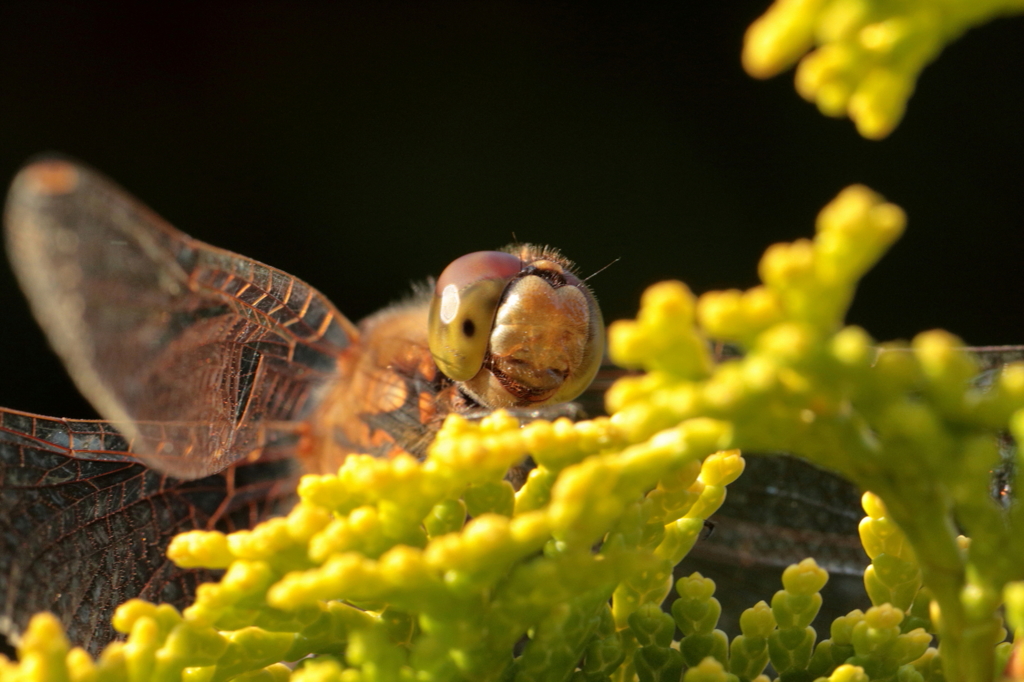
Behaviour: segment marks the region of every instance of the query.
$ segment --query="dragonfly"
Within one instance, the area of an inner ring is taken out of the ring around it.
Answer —
[[[292,496],[300,474],[335,471],[350,452],[392,457],[403,452],[422,458],[447,414],[481,414],[501,407],[530,418],[558,411],[590,386],[602,363],[605,330],[597,299],[556,249],[525,244],[461,256],[444,269],[433,285],[420,287],[407,299],[353,325],[324,295],[295,277],[261,263],[203,243],[179,231],[98,172],[66,159],[48,158],[25,166],[10,185],[5,213],[5,238],[12,266],[34,314],[76,384],[105,420],[71,420],[0,409],[0,633],[15,641],[33,613],[46,609],[58,614],[71,640],[94,654],[114,637],[109,619],[116,605],[134,596],[184,607],[210,572],[178,569],[163,551],[174,534],[193,529],[237,530],[279,512]]]

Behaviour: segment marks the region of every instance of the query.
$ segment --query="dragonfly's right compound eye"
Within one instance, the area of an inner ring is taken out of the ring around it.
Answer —
[[[468,381],[480,371],[486,357],[493,322],[504,292],[511,278],[521,271],[523,264],[517,256],[501,251],[481,251],[462,256],[451,263],[438,278],[429,314],[429,344],[434,360],[445,375],[456,381]]]

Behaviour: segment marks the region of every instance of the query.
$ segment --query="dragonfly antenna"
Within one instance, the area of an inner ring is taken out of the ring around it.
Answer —
[[[607,269],[616,263],[621,260],[621,257],[617,257],[606,265],[601,268],[581,281],[585,282]]]

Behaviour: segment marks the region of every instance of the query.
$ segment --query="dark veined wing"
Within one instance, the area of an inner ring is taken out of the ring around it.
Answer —
[[[182,608],[191,602],[197,584],[213,579],[212,572],[180,569],[166,558],[166,548],[174,534],[195,529],[216,529],[227,532],[251,526],[273,513],[294,490],[297,465],[283,447],[269,446],[257,462],[238,465],[202,479],[183,481],[155,472],[129,453],[129,442],[106,422],[53,419],[0,409],[0,634],[17,637],[33,614],[47,609],[59,615],[71,640],[95,654],[115,636],[109,620],[116,606],[133,596]]]
[[[184,480],[219,472],[233,462],[260,454],[266,422],[303,419],[336,378],[338,356],[358,335],[354,327],[324,296],[298,279],[260,263],[202,243],[178,231],[111,182],[91,170],[64,160],[46,160],[26,166],[12,182],[5,213],[7,247],[14,269],[37,318],[81,391],[104,417],[114,422],[147,464]],[[143,423],[164,424],[147,429]]]

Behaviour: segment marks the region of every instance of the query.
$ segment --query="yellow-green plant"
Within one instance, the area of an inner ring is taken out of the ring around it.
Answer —
[[[21,644],[19,664],[0,663],[0,680],[308,680],[634,680],[755,679],[769,661],[786,679],[940,679],[939,664],[948,680],[991,680],[995,649],[1004,636],[998,611],[1005,584],[1024,579],[1024,533],[1019,506],[1001,507],[989,495],[990,470],[999,463],[993,434],[1009,425],[1018,435],[1024,425],[1024,365],[1008,366],[989,389],[971,385],[978,368],[945,332],[922,333],[909,345],[876,345],[862,328],[842,326],[857,281],[903,231],[904,212],[862,186],[844,191],[820,213],[815,239],[771,246],[760,263],[762,285],[746,291],[710,292],[697,299],[678,281],[654,285],[644,294],[638,318],[610,327],[610,350],[617,363],[646,371],[615,383],[606,397],[611,416],[583,422],[535,422],[524,427],[502,412],[476,423],[450,417],[425,461],[350,457],[336,475],[306,476],[299,487],[300,503],[288,516],[233,535],[197,531],[177,537],[169,553],[180,565],[227,569],[220,583],[201,586],[195,604],[182,612],[133,600],[118,610],[114,625],[128,640],[110,645],[96,661],[66,643],[51,617],[36,618]],[[790,569],[772,603],[755,606],[741,617],[742,635],[731,642],[715,629],[719,612],[712,583],[696,575],[680,580],[671,617],[659,609],[671,586],[672,568],[689,549],[744,464],[733,448],[793,452],[842,473],[870,492],[861,536],[873,562],[864,579],[874,607],[837,620],[825,642],[810,628],[827,574],[810,561]],[[502,479],[528,453],[538,465],[518,492]],[[716,365],[707,339],[732,341],[746,354]],[[294,672],[279,662],[303,660]]]
[[[971,28],[1002,15],[1024,12],[1023,0],[778,0],[750,27],[744,40],[743,63],[750,76],[770,78],[800,61],[796,74],[796,87],[801,96],[815,103],[823,114],[835,117],[850,116],[862,136],[873,139],[884,138],[898,125],[921,70],[937,57],[943,48]]]

